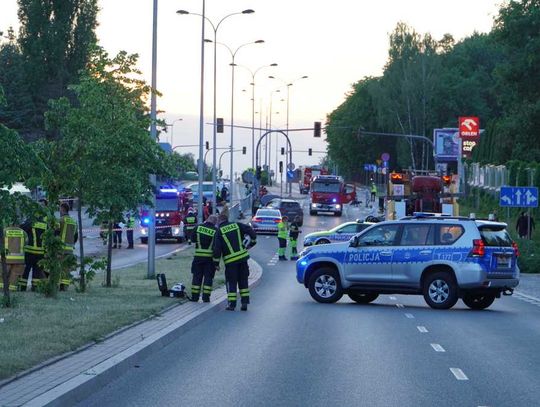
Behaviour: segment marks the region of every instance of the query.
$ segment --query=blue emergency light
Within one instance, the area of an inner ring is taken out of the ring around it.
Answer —
[[[143,223],[144,224],[149,224],[150,222],[150,218],[146,217],[145,218],[144,217],[142,221]]]
[[[335,199],[334,197],[332,200],[333,203],[336,203],[337,201],[336,197]]]

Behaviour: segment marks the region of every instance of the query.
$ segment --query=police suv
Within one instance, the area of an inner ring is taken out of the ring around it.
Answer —
[[[471,309],[486,309],[502,294],[510,296],[519,282],[519,269],[517,265],[518,249],[506,230],[506,223],[476,220],[460,217],[418,215],[395,221],[388,221],[375,224],[352,238],[349,242],[312,246],[303,250],[296,264],[298,282],[304,285],[316,301],[324,303],[336,302],[345,294],[358,303],[366,304],[375,300],[379,294],[421,294],[430,307],[440,309],[448,309],[455,305],[459,298]]]

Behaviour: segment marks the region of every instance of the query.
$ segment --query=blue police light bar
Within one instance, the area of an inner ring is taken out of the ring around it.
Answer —
[[[336,203],[338,201],[336,200],[338,199],[334,198],[332,199],[333,203]]]
[[[146,217],[145,218],[144,217],[142,221],[143,223],[144,224],[149,224],[150,222],[150,218]]]
[[[161,187],[163,188],[160,188],[160,192],[165,193],[176,193],[179,191],[175,188],[168,187],[166,188]]]

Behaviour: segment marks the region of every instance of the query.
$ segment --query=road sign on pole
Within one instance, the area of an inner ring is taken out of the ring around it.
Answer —
[[[387,153],[383,153],[381,156],[381,160],[385,162],[389,161],[390,157],[391,156]]]
[[[538,207],[538,187],[508,187],[502,186],[500,192],[500,207],[519,207],[524,208],[529,207]]]

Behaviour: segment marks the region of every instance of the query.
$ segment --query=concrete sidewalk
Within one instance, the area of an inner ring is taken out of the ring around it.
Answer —
[[[72,405],[84,399],[141,361],[155,351],[162,348],[175,339],[188,329],[196,325],[214,312],[221,310],[226,306],[227,298],[226,291],[224,287],[214,290],[210,304],[188,302],[179,303],[161,314],[119,330],[100,342],[87,345],[76,351],[63,355],[22,374],[0,387],[0,406],[61,406]],[[251,289],[258,284],[262,276],[262,268],[254,261],[250,260],[250,275],[249,282]]]

